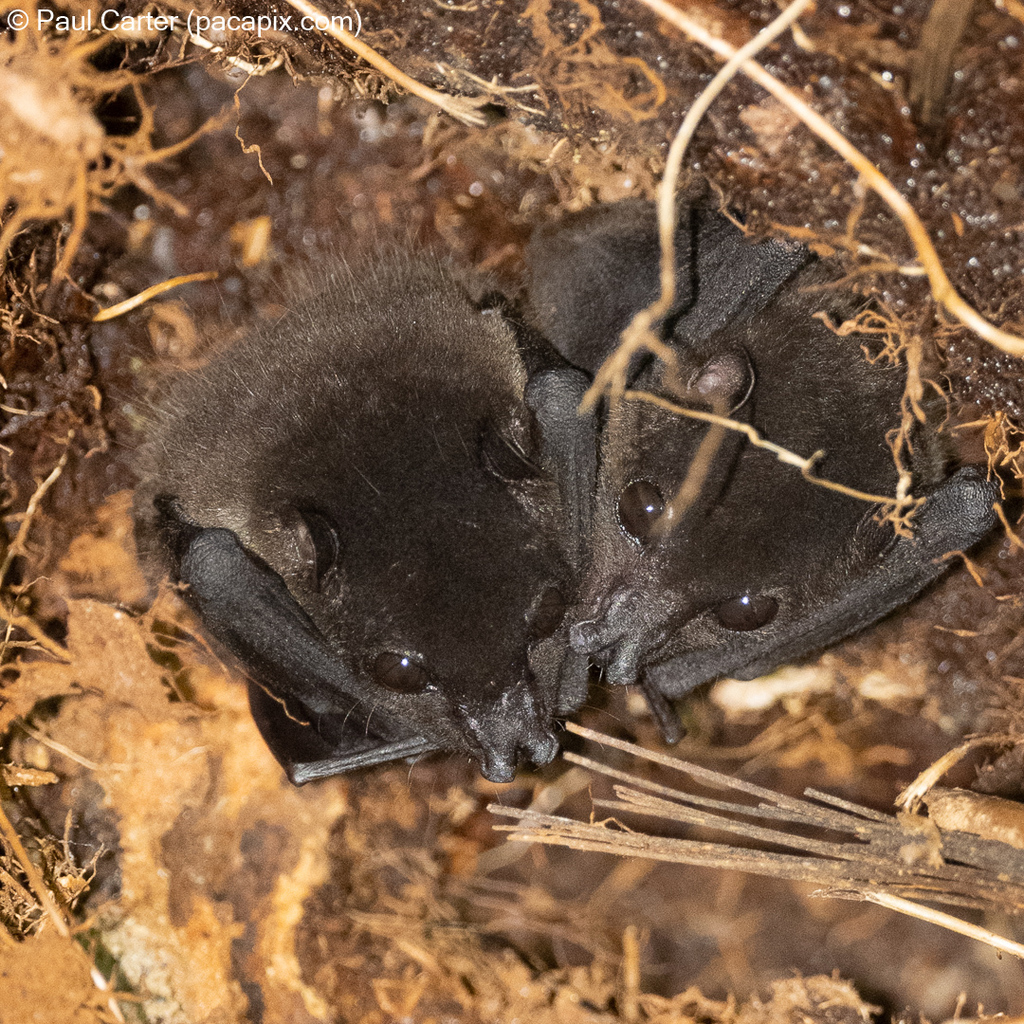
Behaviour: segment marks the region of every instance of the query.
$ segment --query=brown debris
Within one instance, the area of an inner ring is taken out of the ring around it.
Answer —
[[[6,32],[0,38],[0,256],[6,260],[0,308],[3,472],[9,560],[2,597],[12,619],[0,657],[1,804],[68,934],[60,935],[29,873],[5,842],[0,865],[0,1020],[127,1020],[172,1021],[426,1021],[855,1022],[874,1013],[855,988],[944,1019],[983,1000],[988,1013],[1022,1011],[1016,965],[895,921],[891,910],[812,899],[796,885],[604,860],[537,847],[495,847],[486,802],[586,815],[590,778],[525,777],[497,793],[457,765],[437,762],[291,790],[250,722],[242,686],[215,661],[173,593],[140,615],[150,596],[130,549],[128,449],[144,424],[150,391],[259,319],[279,316],[298,266],[372,251],[380,236],[436,245],[513,287],[531,224],[592,202],[655,194],[675,128],[720,64],[637,5],[573,0],[395,4],[366,0],[362,38],[390,63],[433,89],[488,100],[503,111],[482,129],[457,125],[413,102],[348,104],[348,96],[397,97],[398,87],[317,32],[215,34]],[[683,171],[758,232],[791,236],[843,262],[848,286],[873,299],[870,325],[888,358],[913,360],[916,386],[907,409],[943,389],[957,443],[1002,473],[1006,535],[971,557],[978,584],[960,568],[907,611],[782,680],[692,698],[685,754],[786,794],[817,783],[879,813],[909,780],[972,732],[980,737],[950,769],[949,783],[1019,798],[1024,790],[1022,558],[1014,515],[1021,479],[1022,368],[937,310],[910,245],[889,210],[864,192],[856,173],[754,84],[734,78],[697,129]],[[957,47],[947,47],[923,118],[910,111],[937,2],[841,4],[827,0],[760,56],[766,67],[853,141],[917,211],[955,288],[986,317],[1013,332],[1024,327],[1020,289],[1024,194],[1018,4],[976,5]],[[965,858],[1014,836],[1014,808],[932,788],[925,798],[932,820],[888,836],[903,871],[941,873],[935,825],[962,833]],[[760,3],[701,0],[686,12],[739,46],[773,15]],[[654,724],[622,694],[596,694],[608,710],[582,713],[657,748]],[[146,289],[202,272],[219,276],[155,300]],[[66,455],[15,550],[30,498]],[[92,317],[136,295],[148,301],[104,325]],[[232,0],[224,11],[270,12],[263,0]],[[1004,894],[1023,884],[1013,867]]]
[[[924,798],[929,817],[941,828],[971,833],[1024,850],[1024,806],[1016,802],[962,790],[933,787]]]
[[[3,995],[3,1005],[0,1009],[0,1020],[5,1024],[24,1024],[39,1019],[40,1008],[44,1010],[49,1020],[70,1024],[106,1024],[123,1019],[111,1010],[109,997],[94,984],[87,959],[75,955],[72,949],[77,947],[72,939],[59,936],[53,930],[44,930],[19,944],[0,949],[0,989]]]

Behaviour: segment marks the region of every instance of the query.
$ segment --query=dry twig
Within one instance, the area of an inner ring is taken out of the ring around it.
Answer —
[[[732,794],[740,799],[723,799],[685,791],[567,752],[565,759],[617,780],[614,800],[594,800],[594,807],[617,815],[632,814],[724,832],[772,849],[667,837],[626,826],[615,817],[588,823],[491,804],[491,813],[518,819],[516,825],[495,827],[512,833],[511,839],[662,861],[709,866],[823,885],[827,895],[870,900],[952,928],[947,916],[903,902],[910,898],[962,907],[1024,912],[1024,852],[1006,843],[940,827],[927,818],[904,814],[894,817],[809,788],[802,800],[569,723],[567,729],[591,740],[682,773],[704,789]],[[983,929],[968,932],[956,918],[959,931],[1020,956],[1024,949]]]
[[[780,462],[796,467],[809,482],[862,501],[895,507],[901,515],[909,513],[924,503],[925,498],[897,497],[878,495],[852,488],[814,475],[813,468],[825,453],[819,451],[806,458],[766,439],[752,425],[713,413],[686,408],[650,393],[628,389],[622,394],[623,399],[643,401],[678,415],[703,421],[744,434],[752,445],[769,451],[775,455]]]
[[[28,535],[33,519],[44,496],[60,476],[67,462],[69,449],[65,449],[63,454],[49,474],[37,487],[30,499],[17,534],[14,539],[8,546],[0,563],[0,587],[5,581],[15,557],[24,552]],[[68,652],[44,632],[40,626],[27,616],[19,614],[7,606],[6,602],[0,599],[0,616],[10,625],[23,629],[45,650],[64,660],[68,659]]]
[[[289,5],[304,15],[318,21],[324,25],[323,31],[368,63],[377,71],[410,93],[438,107],[467,125],[482,126],[486,121],[477,108],[488,102],[486,98],[478,99],[446,95],[424,85],[404,72],[348,31],[332,24],[329,17],[307,0],[285,0]]]
[[[660,295],[651,305],[637,313],[623,333],[621,343],[604,362],[584,400],[584,407],[594,405],[604,393],[614,401],[622,397],[648,402],[680,415],[707,422],[713,425],[666,512],[665,523],[679,518],[699,493],[722,438],[722,428],[744,433],[753,445],[772,451],[781,462],[797,467],[808,482],[865,502],[882,504],[900,535],[909,533],[909,519],[925,500],[910,496],[911,476],[898,462],[899,480],[895,497],[874,495],[815,476],[812,467],[825,453],[818,451],[806,459],[763,438],[753,427],[717,414],[687,409],[646,392],[625,390],[626,372],[637,352],[648,350],[671,367],[675,362],[674,351],[657,337],[652,329],[670,310],[674,300],[676,276],[674,238],[677,217],[676,195],[683,156],[701,119],[720,92],[740,69],[746,70],[749,59],[783,33],[810,5],[813,0],[796,0],[739,50],[731,50],[730,58],[689,109],[671,145],[658,195],[658,218],[660,249]]]
[[[93,322],[102,322],[116,318],[147,302],[156,296],[179,286],[194,282],[214,280],[219,276],[218,271],[205,271],[175,277],[153,285],[135,295],[97,313],[93,318]]]

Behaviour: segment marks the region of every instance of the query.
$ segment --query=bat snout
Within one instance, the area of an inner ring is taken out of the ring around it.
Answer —
[[[605,680],[613,684],[634,684],[648,656],[661,645],[667,636],[666,620],[643,589],[626,586],[615,590],[592,607],[587,618],[580,619],[570,626],[569,641],[573,651],[591,657],[604,671]]]
[[[454,710],[470,748],[480,762],[482,775],[491,782],[504,783],[512,781],[520,761],[528,761],[538,767],[549,764],[558,753],[559,744],[553,730],[553,722],[540,706],[529,686],[523,681],[503,691],[497,700],[467,698],[455,703]]]
[[[569,636],[570,646],[578,653],[597,658],[606,655],[622,641],[636,626],[641,612],[638,592],[631,589],[621,589],[601,598],[587,613],[588,617],[575,622],[570,627]]]
[[[557,754],[559,749],[558,740],[550,730],[544,730],[532,735],[520,738],[513,743],[500,745],[492,741],[490,746],[482,748],[480,755],[482,775],[489,781],[496,783],[507,783],[513,781],[517,768],[522,761],[528,761],[536,767],[541,767],[551,762]]]

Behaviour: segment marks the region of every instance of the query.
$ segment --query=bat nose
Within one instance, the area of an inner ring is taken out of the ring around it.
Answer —
[[[549,763],[557,754],[559,746],[551,726],[549,716],[542,711],[525,680],[512,687],[504,689],[496,700],[461,701],[455,708],[471,746],[479,759],[483,776],[493,782],[508,782],[513,779],[520,760],[528,760],[538,767]]]
[[[571,624],[569,635],[570,646],[578,653],[593,656],[606,654],[613,650],[642,618],[643,596],[633,588],[622,588],[602,597],[592,609],[590,617]]]
[[[570,627],[569,640],[571,648],[578,654],[595,655],[604,651],[615,643],[615,638],[610,638],[608,624],[599,620],[591,619],[575,623]]]
[[[606,681],[613,684],[629,684],[637,681],[642,661],[665,640],[667,631],[662,622],[664,618],[644,590],[628,587],[622,587],[603,597],[591,610],[590,617],[573,623],[569,631],[569,644],[575,652],[589,656],[603,666]]]
[[[487,780],[497,783],[507,783],[513,780],[521,758],[530,761],[536,768],[551,763],[560,748],[557,739],[550,730],[542,730],[532,735],[520,738],[519,742],[502,748],[493,743],[488,747],[484,747],[481,753],[481,772]]]

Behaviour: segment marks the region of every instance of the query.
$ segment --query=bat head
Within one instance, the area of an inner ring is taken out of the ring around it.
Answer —
[[[910,599],[944,569],[943,554],[970,546],[992,526],[994,487],[968,468],[946,478],[945,461],[932,434],[915,437],[916,484],[930,496],[909,538],[878,521],[879,506],[815,485],[740,432],[682,416],[662,406],[627,397],[609,409],[604,423],[592,543],[581,608],[570,629],[572,647],[603,664],[608,682],[642,684],[653,706],[718,676],[755,677],[860,629]],[[840,337],[811,314],[841,301],[806,286],[823,284],[830,275],[803,250],[774,242],[750,244],[727,219],[705,211],[683,210],[675,236],[677,302],[660,327],[676,358],[674,367],[633,366],[632,386],[698,412],[722,414],[802,458],[823,451],[814,474],[872,495],[894,495],[897,477],[886,436],[899,424],[904,374],[893,366],[866,362],[855,337]],[[631,203],[598,210],[537,233],[530,247],[534,316],[558,349],[593,371],[618,343],[618,331],[657,294],[658,257],[653,208]],[[624,307],[621,292],[602,305],[600,281],[626,277],[632,304]],[[560,307],[547,293],[554,276],[565,301]],[[679,492],[692,470],[699,482],[687,497]]]
[[[590,568],[584,591],[587,610],[570,630],[573,647],[603,662],[609,682],[655,681],[661,693],[677,697],[703,682],[724,675],[751,679],[852,633],[904,603],[945,569],[944,553],[969,547],[992,526],[995,488],[971,469],[929,484],[929,500],[916,519],[914,537],[899,537],[880,517],[880,505],[815,485],[739,432],[716,428],[643,401],[626,399],[613,410],[606,425]],[[890,368],[867,364],[858,351],[814,320],[774,303],[750,322],[680,352],[680,368],[707,388],[648,387],[693,410],[721,411],[785,449],[806,456],[822,450],[814,474],[851,488],[881,497],[896,493],[897,476],[885,437],[898,423],[902,376]],[[678,494],[692,467],[704,477],[690,504]]]
[[[397,256],[354,277],[344,269],[322,294],[300,305],[271,331],[252,336],[182,384],[168,404],[149,457],[154,468],[139,500],[141,529],[156,534],[168,565],[212,634],[239,660],[249,676],[253,713],[273,752],[297,782],[432,750],[464,751],[477,759],[486,777],[507,782],[521,757],[543,765],[557,752],[553,721],[583,701],[587,659],[569,649],[564,614],[572,599],[594,474],[594,428],[575,416],[585,380],[577,371],[552,369],[528,375],[511,327],[498,311],[477,309],[438,263]]]

